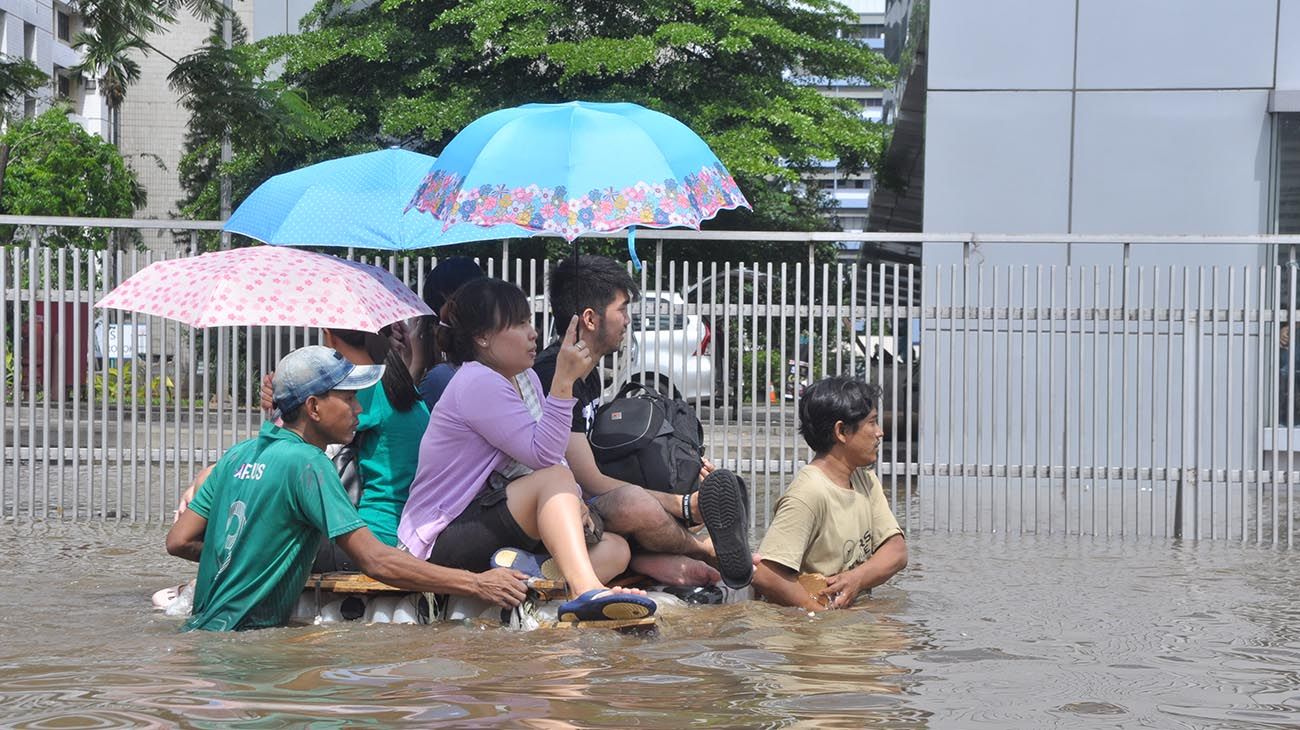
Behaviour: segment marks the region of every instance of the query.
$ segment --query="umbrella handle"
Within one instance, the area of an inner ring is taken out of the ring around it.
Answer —
[[[628,230],[627,245],[629,256],[635,271],[639,272],[642,268],[642,264],[635,250],[635,242],[636,228],[633,224]]]

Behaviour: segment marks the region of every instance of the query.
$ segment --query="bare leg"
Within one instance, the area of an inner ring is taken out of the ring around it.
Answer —
[[[589,557],[594,571],[601,582],[606,583],[622,573],[627,569],[631,555],[630,547],[625,539],[619,535],[608,532],[602,536],[601,541],[597,545],[589,547]]]
[[[674,518],[685,520],[685,516],[683,512],[681,495],[651,490],[645,490],[647,494],[655,498],[666,512]],[[699,504],[699,491],[690,494],[690,504],[692,517],[691,526],[702,525]]]
[[[571,473],[563,467],[556,466],[540,470],[511,482],[507,489],[507,506],[515,520],[530,537],[540,538],[550,554],[555,558],[572,591],[579,593],[603,586],[592,566],[583,535],[580,498]]]
[[[709,562],[716,560],[712,543],[707,536],[697,537],[686,530],[682,523],[666,510],[657,494],[634,485],[625,485],[597,497],[591,505],[604,519],[606,529],[634,539],[642,549],[653,552],[683,555]],[[680,512],[680,497],[663,494],[669,499],[677,499]]]

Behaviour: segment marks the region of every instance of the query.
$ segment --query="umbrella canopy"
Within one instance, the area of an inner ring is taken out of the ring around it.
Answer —
[[[272,325],[340,328],[375,332],[395,321],[432,313],[422,300],[385,269],[327,255],[294,249],[256,246],[156,262],[127,279],[97,303],[96,307],[121,309],[173,319],[194,327]]]
[[[658,228],[681,226],[696,227],[725,208],[750,207],[731,176],[703,140],[683,124],[669,116],[631,103],[594,103],[577,101],[559,104],[530,104],[491,113],[477,119],[456,135],[430,169],[409,205],[438,218],[449,231],[461,223],[489,226],[508,224],[572,240],[584,233],[612,233],[638,226]]]
[[[272,245],[353,247],[392,250],[407,250],[485,240],[530,236],[534,233],[510,224],[492,226],[460,225],[444,230],[443,223],[415,213],[404,215],[412,191],[419,186],[436,158],[397,147],[327,161],[271,177],[256,188],[234,212],[223,228]]]

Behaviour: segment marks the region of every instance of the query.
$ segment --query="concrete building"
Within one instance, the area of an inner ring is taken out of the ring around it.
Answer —
[[[1249,234],[1300,230],[1300,185],[1296,182],[1300,126],[1290,114],[1300,112],[1300,3],[1295,0],[1241,0],[1229,6],[1206,0],[930,0],[927,28],[909,37],[923,39],[902,85],[922,100],[911,107],[923,116],[923,134],[896,135],[893,158],[909,153],[924,160],[922,169],[903,170],[903,184],[911,195],[924,194],[920,228],[930,232],[1205,234]],[[875,216],[881,230],[917,230],[914,217],[893,221]],[[891,1],[891,19],[905,20],[917,3]],[[909,111],[903,98],[890,98],[890,111],[900,125]],[[897,57],[898,43],[886,51]]]
[[[870,204],[873,181],[870,169],[850,174],[840,171],[835,160],[824,161],[822,170],[810,177],[810,183],[829,193],[837,202],[836,218],[842,229],[848,231],[861,231],[866,229],[868,208]],[[823,94],[830,97],[850,99],[861,106],[862,119],[878,122],[882,120],[884,97],[884,89],[864,84],[861,79],[835,79],[818,78],[809,80]],[[844,4],[857,15],[857,25],[845,36],[874,50],[884,50],[884,20],[885,0],[847,0]]]
[[[1217,479],[1269,464],[1264,451],[1293,449],[1300,430],[1272,427],[1287,420],[1278,379],[1278,310],[1289,309],[1291,267],[1260,270],[1294,254],[1250,241],[1125,243],[1124,238],[1146,234],[1243,236],[1300,232],[1300,0],[928,0],[891,0],[887,9],[887,53],[899,61],[903,76],[886,101],[886,115],[897,126],[871,213],[872,229],[954,235],[918,250],[927,277],[921,306],[935,315],[924,327],[922,394],[940,428],[922,429],[922,453],[935,464],[978,464],[977,475],[1011,463],[1036,464],[1033,487],[1053,482],[1071,506],[1096,483],[1116,488],[1116,504],[1136,496],[1110,481],[1111,466],[1150,476],[1165,468],[1166,480],[1148,518],[1181,524],[1182,499],[1219,499]],[[1025,234],[1026,243],[971,242],[971,234]],[[1245,524],[1250,509],[1241,497],[1222,506]],[[1119,242],[1090,243],[1092,236],[1119,235]],[[1167,475],[1182,467],[1175,492]],[[1030,311],[1037,329],[1025,332]]]
[[[160,51],[138,57],[142,72],[139,82],[128,89],[122,111],[122,130],[121,151],[131,162],[148,194],[147,206],[136,213],[141,218],[175,218],[183,194],[177,173],[190,116],[166,81],[176,62],[200,48],[213,30],[211,24],[182,12],[181,17],[167,32],[149,40]],[[233,3],[235,11],[253,38],[258,38],[255,20],[259,15],[259,9],[284,7],[290,4],[285,0],[242,0]],[[277,29],[284,23],[274,23],[275,15],[268,13],[266,22]],[[170,236],[160,235],[159,241],[170,241]]]
[[[71,71],[81,60],[82,56],[73,46],[76,35],[84,29],[81,16],[72,4],[48,0],[0,0],[0,54],[31,61],[50,78],[50,84],[35,95],[24,99],[22,114],[29,117],[43,113],[57,100],[71,105],[73,119],[90,133],[107,137],[108,116],[106,105],[98,92],[96,80]]]

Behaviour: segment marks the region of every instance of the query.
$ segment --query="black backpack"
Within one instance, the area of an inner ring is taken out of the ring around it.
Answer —
[[[629,383],[620,390],[616,398],[597,410],[587,437],[602,474],[650,489],[679,494],[690,493],[697,488],[704,449],[702,425],[691,406],[683,400],[667,397],[653,389],[638,383]]]

